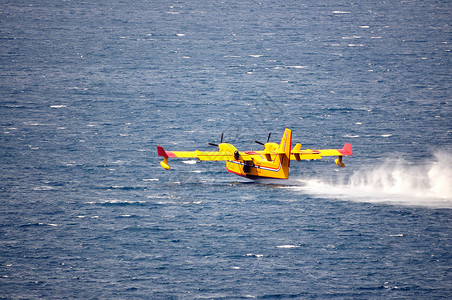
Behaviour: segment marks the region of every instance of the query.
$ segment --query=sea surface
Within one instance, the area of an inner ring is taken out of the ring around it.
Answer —
[[[446,0],[344,1],[340,0],[164,1],[0,0],[0,299],[448,299],[452,299],[452,2]],[[193,150],[216,151],[206,143],[218,143],[223,132],[225,140],[241,150],[262,149],[254,140],[265,142],[270,131],[272,142],[278,143],[286,127],[293,130],[293,141],[311,149],[340,148],[346,143],[353,144],[353,156],[343,158],[347,168],[337,168],[332,157],[314,161],[291,162],[290,180],[253,181],[227,173],[224,163],[169,159],[170,171],[160,167],[156,149],[157,144],[168,150]]]

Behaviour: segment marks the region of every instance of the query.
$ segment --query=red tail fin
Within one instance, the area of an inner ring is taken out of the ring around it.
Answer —
[[[168,158],[169,157],[165,150],[160,146],[157,146],[158,154],[160,156]]]
[[[346,143],[343,148],[344,149],[339,149],[338,151],[343,155],[347,156],[351,156],[352,154],[352,145],[348,143]]]

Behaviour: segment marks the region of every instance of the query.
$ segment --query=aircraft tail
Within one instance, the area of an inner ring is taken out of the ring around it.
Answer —
[[[289,174],[290,160],[291,151],[292,135],[292,130],[286,128],[280,144],[278,150],[278,155],[276,155],[275,160],[274,162],[279,165],[280,165],[280,172],[282,172],[282,176],[286,178],[288,178]]]

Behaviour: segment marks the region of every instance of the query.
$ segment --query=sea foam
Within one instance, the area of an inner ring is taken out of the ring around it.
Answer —
[[[346,181],[317,178],[305,179],[293,179],[299,182],[299,186],[293,186],[287,187],[308,193],[330,198],[347,199],[362,202],[380,202],[414,206],[423,206],[441,208],[452,208],[452,187],[451,183],[452,173],[452,158],[445,152],[437,152],[431,160],[421,161],[414,165],[402,159],[388,159],[381,165],[355,171]]]

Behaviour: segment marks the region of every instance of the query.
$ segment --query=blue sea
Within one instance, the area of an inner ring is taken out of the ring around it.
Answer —
[[[322,0],[178,1],[130,0],[90,1],[68,0],[0,0],[0,299],[452,299],[452,2],[447,0],[344,1]],[[314,161],[291,162],[290,180],[252,181],[227,172],[224,163],[170,159],[171,171],[160,168],[156,145],[169,150],[192,150],[215,151],[207,142],[218,143],[221,136],[242,151],[263,149],[254,140],[265,142],[270,131],[272,142],[278,143],[286,127],[293,130],[293,143],[301,143],[304,149],[342,148],[345,142],[353,144],[353,156],[344,157],[345,168],[337,168],[332,157]]]

